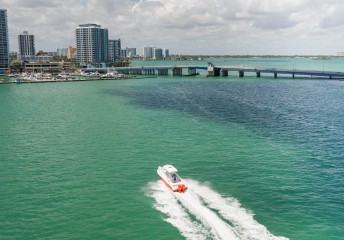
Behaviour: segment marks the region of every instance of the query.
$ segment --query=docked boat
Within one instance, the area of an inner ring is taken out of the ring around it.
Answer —
[[[184,192],[187,188],[184,181],[182,179],[177,173],[178,171],[174,166],[170,165],[165,165],[161,167],[161,166],[158,167],[157,172],[161,179],[166,185],[168,187],[173,191],[176,192]]]

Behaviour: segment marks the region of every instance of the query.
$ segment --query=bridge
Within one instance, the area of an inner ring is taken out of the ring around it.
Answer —
[[[276,68],[261,68],[238,66],[215,66],[210,63],[207,65],[179,65],[157,66],[142,66],[124,67],[102,68],[88,68],[83,71],[89,72],[96,71],[101,72],[116,71],[120,73],[134,75],[148,75],[152,76],[157,75],[162,76],[166,76],[170,75],[175,76],[191,76],[199,74],[197,70],[207,71],[207,76],[216,77],[222,76],[223,77],[229,76],[229,72],[237,72],[238,77],[244,77],[246,73],[253,73],[259,78],[263,74],[272,74],[273,77],[276,78],[280,75],[284,75],[291,76],[292,78],[304,76],[324,78],[335,79],[344,79],[344,72],[323,71],[311,70],[280,69]]]

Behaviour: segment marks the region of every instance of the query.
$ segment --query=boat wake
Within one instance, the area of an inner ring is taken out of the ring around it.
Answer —
[[[154,207],[168,216],[165,220],[177,228],[186,239],[221,239],[225,240],[230,239],[246,239],[284,240],[288,238],[273,236],[264,226],[255,221],[251,212],[241,207],[239,202],[233,198],[223,196],[213,190],[208,186],[200,183],[194,180],[187,179],[188,190],[184,193],[173,192],[164,185],[162,181],[158,181],[149,183],[150,190],[149,194],[155,201]]]

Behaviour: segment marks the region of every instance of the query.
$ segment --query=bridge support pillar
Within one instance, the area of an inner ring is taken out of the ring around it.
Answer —
[[[227,77],[228,75],[228,70],[225,70],[221,69],[221,74],[220,75],[224,77]]]
[[[295,74],[292,74],[292,78],[295,78]]]
[[[182,76],[182,68],[175,67],[174,69],[173,67],[173,76]]]
[[[143,74],[146,75],[155,75],[155,70],[143,70]]]
[[[197,72],[195,68],[188,68],[188,74],[192,76],[197,74]]]
[[[164,76],[168,75],[168,69],[158,69],[158,75],[164,75]]]
[[[261,73],[260,72],[256,72],[256,77],[259,78],[261,77]]]
[[[208,74],[207,76],[211,77],[216,76],[220,76],[220,72],[221,70],[220,68],[216,68],[212,63],[208,63],[208,69],[207,67]]]
[[[212,68],[210,71],[208,66],[208,75],[206,75],[212,77],[216,77],[220,76],[220,73],[221,69],[220,68],[212,67]]]
[[[244,77],[244,71],[239,71],[239,77]]]
[[[277,72],[274,72],[274,78],[277,78]]]
[[[220,77],[220,73],[221,69],[219,68],[214,68],[214,76],[218,77],[219,75]]]

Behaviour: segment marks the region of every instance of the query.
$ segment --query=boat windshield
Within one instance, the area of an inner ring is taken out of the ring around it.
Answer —
[[[175,173],[171,173],[170,177],[173,183],[177,183],[181,181],[180,177]]]

